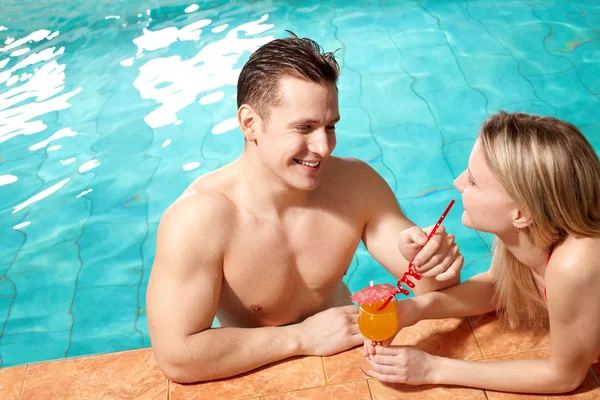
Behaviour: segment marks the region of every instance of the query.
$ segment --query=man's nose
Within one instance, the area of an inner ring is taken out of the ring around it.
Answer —
[[[320,129],[313,132],[310,139],[309,147],[309,151],[324,157],[328,156],[331,151],[330,139],[328,134],[325,129]]]

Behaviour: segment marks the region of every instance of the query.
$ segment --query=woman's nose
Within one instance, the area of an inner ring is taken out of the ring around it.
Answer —
[[[464,179],[466,171],[465,171],[454,180],[454,186],[462,193],[464,189]]]

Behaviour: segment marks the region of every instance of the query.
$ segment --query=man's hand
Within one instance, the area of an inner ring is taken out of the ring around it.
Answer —
[[[306,355],[325,356],[332,355],[359,345],[363,343],[363,336],[360,334],[357,323],[358,317],[358,308],[352,304],[348,306],[336,307],[320,312],[308,318],[296,326],[298,330],[302,354]]]
[[[414,226],[401,232],[399,242],[399,249],[404,258],[409,261],[414,259],[415,270],[424,277],[434,277],[438,281],[446,281],[456,279],[460,274],[464,259],[460,252],[453,235],[447,233],[442,225],[439,227],[433,237],[427,243],[427,237],[433,228],[433,225],[422,230],[418,226]]]

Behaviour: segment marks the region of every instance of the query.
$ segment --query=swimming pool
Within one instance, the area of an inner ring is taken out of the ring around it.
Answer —
[[[146,286],[153,261],[156,232],[161,214],[193,179],[236,159],[244,144],[234,119],[237,73],[252,51],[274,38],[286,36],[285,28],[315,40],[327,50],[335,50],[343,69],[339,85],[341,119],[335,155],[364,159],[389,182],[407,215],[420,226],[433,224],[451,197],[459,202],[444,223],[455,234],[467,261],[461,278],[466,279],[489,267],[490,237],[461,227],[460,197],[451,182],[465,167],[478,127],[489,114],[501,109],[557,116],[575,123],[600,151],[600,80],[597,66],[600,61],[600,6],[597,2],[535,1],[206,1],[195,4],[171,0],[118,2],[102,0],[92,3],[22,1],[4,6],[0,22],[0,361],[1,367],[59,358],[150,346],[145,311]],[[394,282],[360,246],[345,278],[353,292],[370,281]]]

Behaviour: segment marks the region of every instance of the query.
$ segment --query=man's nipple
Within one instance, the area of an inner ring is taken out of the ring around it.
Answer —
[[[262,310],[264,308],[261,305],[257,304],[253,305],[251,307],[252,312],[258,312]]]

